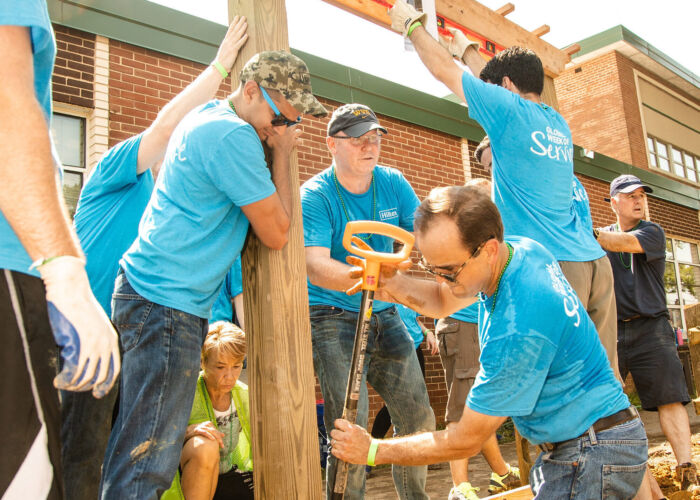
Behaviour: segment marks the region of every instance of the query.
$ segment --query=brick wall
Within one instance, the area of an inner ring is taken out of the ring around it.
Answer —
[[[203,65],[121,42],[110,40],[109,99],[109,143],[110,147],[123,140],[142,131],[150,125],[156,117],[159,110],[191,82],[205,69]],[[217,97],[223,99],[230,91],[230,79],[219,90]]]
[[[57,53],[52,80],[53,101],[89,108],[93,108],[93,88],[95,60],[94,56],[95,46],[95,35],[57,25],[53,25],[56,37]]]
[[[611,52],[563,71],[554,81],[562,115],[569,123],[574,143],[585,148],[594,150],[630,164],[632,160],[624,103],[626,97],[622,95],[616,52]]]

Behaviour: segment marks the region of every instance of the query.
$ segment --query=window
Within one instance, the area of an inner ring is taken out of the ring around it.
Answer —
[[[700,326],[695,324],[700,316],[700,252],[698,243],[667,237],[666,246],[666,268],[664,278],[668,308],[674,328],[680,328],[687,335],[687,329],[694,326]]]
[[[73,219],[86,171],[85,134],[85,118],[63,114],[54,113],[52,119],[52,136],[61,162],[63,166],[63,192],[67,207],[71,218]]]
[[[697,183],[699,178],[700,162],[700,158],[673,145],[664,142],[652,136],[647,136],[647,142],[649,153],[649,163],[652,168],[656,168]]]

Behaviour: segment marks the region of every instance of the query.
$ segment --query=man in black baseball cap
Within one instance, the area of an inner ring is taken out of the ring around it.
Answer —
[[[606,251],[613,269],[618,323],[618,354],[619,368],[623,381],[630,372],[643,407],[646,411],[658,411],[661,427],[673,450],[677,461],[676,473],[683,489],[697,482],[696,467],[691,461],[691,450],[689,420],[684,405],[690,401],[681,364],[677,352],[674,332],[669,320],[664,283],[666,244],[664,232],[660,225],[644,220],[646,209],[646,194],[654,191],[634,175],[626,174],[614,179],[610,185],[610,204],[617,217],[617,222],[609,227],[594,229],[599,243]]]
[[[347,252],[342,244],[345,225],[352,220],[371,220],[385,222],[413,232],[414,214],[420,202],[402,173],[396,169],[377,165],[383,135],[389,132],[379,122],[374,112],[365,105],[353,103],[344,105],[335,110],[328,124],[326,142],[333,159],[332,166],[305,182],[301,189],[306,259],[309,284],[309,298],[314,367],[319,379],[325,403],[324,420],[327,429],[332,429],[335,419],[341,418],[360,302],[359,294],[349,296],[344,292],[355,284],[348,274],[350,268],[346,263]],[[370,338],[367,348],[366,379],[386,402],[398,436],[435,428],[435,421],[413,343],[404,326],[394,304],[375,300],[373,304]],[[425,466],[410,467],[396,466],[393,477],[400,498],[426,499],[425,482],[427,471]],[[344,500],[364,499],[365,467],[351,465]],[[381,236],[362,234],[362,238],[377,252],[392,252],[392,240]],[[367,389],[363,386],[358,407],[357,423],[366,427],[368,415]],[[331,497],[330,485],[335,474],[337,459],[329,456],[327,469],[327,498]]]

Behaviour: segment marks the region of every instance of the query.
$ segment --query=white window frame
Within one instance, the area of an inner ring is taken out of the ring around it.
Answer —
[[[675,275],[677,296],[678,294],[679,304],[666,304],[670,314],[672,309],[680,312],[683,336],[687,341],[687,326],[684,311],[684,307],[686,306],[685,299],[683,295],[680,271],[680,265],[687,265],[700,268],[700,241],[691,239],[690,238],[667,235],[667,246],[665,262],[673,264]],[[697,258],[697,262],[691,262],[677,259],[675,241],[681,241],[685,243],[696,245]],[[671,243],[671,251],[669,259],[668,242]]]

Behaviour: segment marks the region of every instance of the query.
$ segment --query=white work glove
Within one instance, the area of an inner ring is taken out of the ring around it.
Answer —
[[[402,0],[396,0],[393,7],[387,11],[392,21],[391,28],[406,37],[409,29],[415,22],[419,21],[425,25],[427,18],[427,14],[417,11],[414,7]]]
[[[448,50],[450,54],[460,60],[462,60],[464,54],[468,47],[474,45],[478,51],[480,46],[480,42],[469,40],[461,30],[454,28],[446,28],[453,36],[452,38],[439,36],[439,43]]]
[[[54,378],[54,386],[59,389],[74,391],[91,391],[96,398],[101,398],[111,389],[120,371],[120,359],[116,332],[104,311],[93,295],[84,266],[84,261],[78,257],[63,256],[52,259],[38,268],[44,282],[50,323],[56,343],[60,346],[63,365],[61,372]]]

